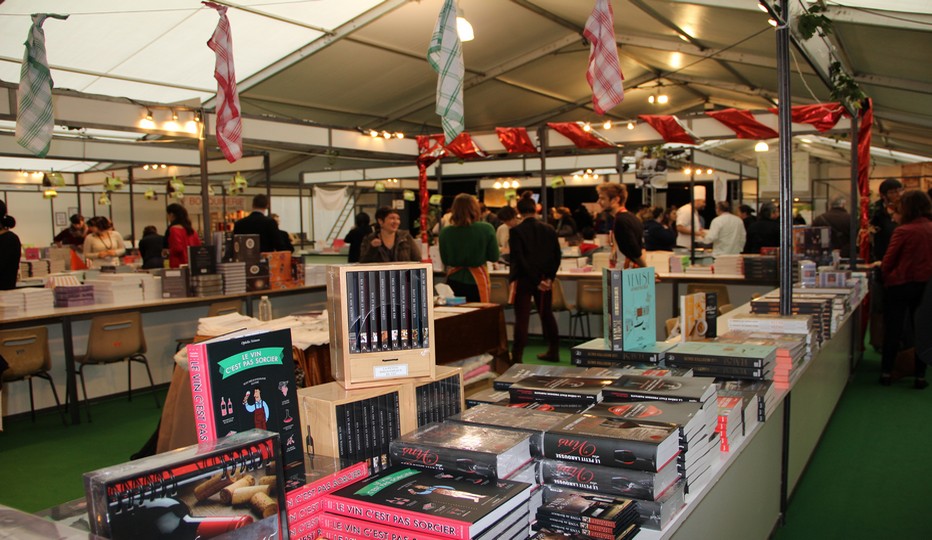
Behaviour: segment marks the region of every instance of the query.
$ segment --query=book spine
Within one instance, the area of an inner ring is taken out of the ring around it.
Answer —
[[[187,346],[190,380],[195,420],[196,437],[198,442],[208,442],[216,440],[216,427],[209,375],[209,371],[206,344],[192,344]]]
[[[614,527],[565,518],[557,515],[542,514],[538,516],[537,525],[540,527],[559,529],[564,533],[584,535],[590,538],[601,540],[615,540]]]
[[[354,461],[365,461],[369,465],[366,455],[367,449],[363,447],[366,445],[363,429],[363,424],[369,422],[369,418],[363,419],[361,416],[361,405],[358,400],[347,405],[351,415],[352,433],[351,437],[354,442],[354,451],[351,456]]]
[[[718,306],[717,293],[713,292],[707,292],[705,300],[706,310],[705,317],[707,328],[705,336],[707,338],[713,338],[717,337],[717,328]]]
[[[372,421],[373,417],[373,411],[371,407],[371,399],[362,399],[358,401],[358,417],[361,440],[362,451],[360,457],[362,458],[375,470],[375,462],[374,458],[376,449],[373,440],[373,436],[372,429],[374,426]]]
[[[624,360],[629,362],[653,364],[657,364],[664,360],[665,356],[665,353],[657,353],[633,351],[624,351]]]
[[[353,418],[352,403],[346,403],[339,406],[343,409],[342,421],[344,426],[344,430],[346,434],[345,441],[345,451],[346,453],[340,456],[341,458],[354,459],[357,445],[357,439],[356,434],[353,428]]]
[[[402,532],[396,527],[370,521],[342,516],[336,516],[324,513],[322,518],[321,527],[331,540],[366,540],[373,539],[396,540],[436,540],[441,537],[430,534],[424,534],[417,532]]]
[[[427,349],[430,345],[429,326],[429,307],[433,297],[430,290],[428,292],[428,279],[427,270],[423,268],[419,270],[420,278],[420,305],[419,303],[420,312],[421,347]]]
[[[705,365],[723,366],[749,368],[761,368],[764,364],[764,359],[760,358],[749,358],[701,355],[680,353],[675,351],[670,351],[665,358],[665,363],[671,366],[694,367]]]
[[[419,307],[420,287],[419,283],[420,279],[418,271],[415,268],[410,271],[410,311],[411,321],[410,325],[411,347],[415,349],[421,348],[420,325],[420,311]]]
[[[364,272],[356,272],[357,301],[359,306],[359,310],[358,314],[359,320],[359,332],[358,337],[360,348],[360,352],[370,352],[369,337],[369,311],[371,307],[367,290],[367,281]]]
[[[522,388],[517,388],[511,387],[509,390],[512,401],[524,402],[531,401],[541,401],[546,402],[552,400],[564,402],[570,402],[589,403],[594,404],[598,402],[598,398],[596,395],[576,393],[571,391],[549,390]]]
[[[378,314],[379,303],[378,292],[378,277],[376,272],[370,271],[366,273],[369,298],[369,308],[368,312],[370,336],[370,350],[374,352],[380,349],[379,339]]]
[[[603,401],[609,402],[642,401],[690,402],[700,402],[700,399],[682,396],[668,395],[662,395],[629,390],[617,390],[606,387],[602,392],[603,396]]]
[[[456,540],[470,540],[470,528],[468,523],[451,519],[394,507],[390,508],[375,504],[370,504],[330,494],[325,501],[325,510],[330,512],[378,523],[383,523],[401,529],[432,534],[444,538]]]
[[[662,464],[657,463],[656,445],[639,441],[573,434],[564,431],[556,432],[545,432],[543,453],[545,457],[558,460],[610,467],[628,468],[643,471],[656,472]]]
[[[389,322],[390,301],[388,291],[388,271],[378,271],[379,298],[380,343],[382,351],[387,351],[391,349],[390,335],[391,329]]]
[[[589,491],[645,500],[653,500],[655,496],[655,486],[656,473],[647,471],[618,467],[609,467],[579,463],[572,463],[560,460],[550,459],[542,459],[541,464],[541,475],[545,483]]]
[[[391,270],[389,273],[389,294],[390,316],[391,330],[390,341],[392,350],[400,350],[399,332],[401,325],[401,319],[399,313],[399,270]]]
[[[400,334],[399,332],[400,346],[403,349],[410,349],[410,295],[409,291],[410,283],[410,272],[407,270],[399,270],[399,298]]]
[[[388,444],[400,436],[401,423],[400,412],[400,398],[399,393],[397,391],[389,393],[388,410],[388,427],[389,439],[383,450],[387,453],[388,449]]]
[[[348,343],[351,354],[360,352],[358,337],[359,321],[359,307],[357,301],[355,272],[347,273],[345,285],[346,289],[347,318],[348,332]]]
[[[378,465],[378,470],[384,469],[388,464],[388,457],[387,448],[391,441],[388,424],[390,397],[388,394],[383,394],[377,397],[376,410],[376,434],[377,432],[376,442]]]
[[[611,270],[607,268],[603,268],[602,273],[602,289],[603,303],[602,334],[606,350],[612,350],[611,329],[611,304],[612,300],[611,295]]]
[[[344,457],[349,455],[347,439],[348,436],[346,424],[344,420],[345,416],[345,405],[334,405],[334,422],[336,427],[337,447],[337,457]]]
[[[601,360],[605,360],[617,362],[621,362],[626,360],[627,351],[597,350],[586,350],[574,349],[571,353],[572,358],[575,359],[579,358],[584,361]]]
[[[766,371],[761,368],[756,368],[734,367],[714,365],[692,365],[691,367],[697,376],[731,377],[755,379],[761,379],[766,375]],[[671,363],[669,365],[677,365]]]
[[[427,395],[426,385],[421,385],[416,388],[416,406],[417,426],[421,427],[429,423],[427,415],[427,404],[426,393]]]
[[[624,350],[625,345],[624,340],[624,316],[622,306],[623,301],[622,274],[622,270],[611,270],[611,288],[610,292],[611,302],[611,345],[609,348],[616,351]]]

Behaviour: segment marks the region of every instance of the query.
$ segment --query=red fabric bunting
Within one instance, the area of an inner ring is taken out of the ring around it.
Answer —
[[[717,111],[706,111],[706,115],[720,122],[733,131],[739,139],[766,139],[779,137],[778,132],[763,124],[757,121],[749,111],[734,109],[734,108]]]
[[[425,247],[429,245],[428,239],[427,220],[429,209],[429,196],[427,184],[427,168],[446,153],[443,144],[445,139],[443,134],[420,136],[416,137],[419,155],[416,161],[419,173],[420,222],[422,241]],[[429,250],[425,250],[424,260],[429,261]]]
[[[871,163],[870,148],[871,148],[873,119],[872,100],[867,97],[860,112],[860,120],[858,134],[858,189],[860,197],[859,220],[860,224],[859,243],[860,256],[865,262],[869,259],[869,219],[870,189],[869,184]]]
[[[488,154],[478,147],[478,146],[467,132],[462,132],[452,141],[446,145],[446,150],[458,157],[465,159],[481,157],[488,157]]]
[[[505,128],[497,127],[496,132],[500,141],[508,153],[536,153],[537,149],[531,140],[525,127],[517,127]]]
[[[583,149],[592,148],[609,148],[617,146],[591,131],[587,132],[583,130],[581,123],[577,122],[564,122],[562,123],[550,122],[548,126],[569,139],[579,148]]]
[[[791,106],[791,118],[793,123],[809,124],[813,126],[820,132],[824,132],[833,128],[837,123],[841,116],[845,115],[845,109],[837,102],[808,105]],[[774,114],[778,114],[778,108],[770,108],[769,110]]]
[[[673,143],[696,144],[697,141],[690,135],[675,116],[669,115],[639,115],[638,117],[646,122],[658,132],[666,143]]]

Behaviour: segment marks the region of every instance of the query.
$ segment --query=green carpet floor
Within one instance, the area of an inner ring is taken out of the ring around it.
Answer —
[[[894,538],[901,540],[929,538],[932,530],[932,514],[928,510],[932,464],[928,452],[932,445],[932,389],[914,391],[911,378],[900,381],[888,388],[878,385],[879,356],[869,351],[842,399],[790,503],[786,525],[776,531],[775,540],[817,539],[863,539]],[[0,439],[0,485],[18,487],[0,491],[0,503],[32,512],[83,496],[82,472],[125,461],[148,440],[161,414],[148,395],[138,395],[131,403],[122,397],[93,404],[94,423],[64,427],[56,414],[42,414],[34,425],[28,417],[6,420]],[[545,350],[541,341],[533,338],[525,354],[525,363],[540,363],[535,356]],[[569,364],[569,342],[562,343],[561,364]]]

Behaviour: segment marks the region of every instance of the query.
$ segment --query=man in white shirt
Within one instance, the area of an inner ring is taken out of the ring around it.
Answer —
[[[703,242],[703,237],[705,232],[701,227],[698,211],[703,209],[706,203],[703,192],[703,198],[695,197],[695,203],[696,211],[691,204],[687,204],[679,208],[676,215],[676,229],[678,233],[676,245],[680,247],[691,248],[691,231],[695,231],[696,243]],[[697,187],[697,193],[699,192]]]
[[[731,212],[731,204],[726,201],[716,203],[716,218],[712,220],[710,227],[704,237],[704,242],[713,244],[713,256],[729,254],[740,254],[744,249],[746,238],[746,233],[742,219]]]

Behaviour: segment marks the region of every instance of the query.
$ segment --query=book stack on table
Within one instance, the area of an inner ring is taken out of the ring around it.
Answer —
[[[743,255],[744,274],[746,278],[757,280],[767,280],[776,281],[778,277],[777,257],[773,256],[755,255]]]
[[[187,267],[182,267],[175,269],[163,269],[161,273],[162,291],[162,298],[184,298],[188,296],[189,292],[189,272]]]
[[[25,312],[28,313],[51,310],[54,306],[54,293],[52,289],[44,288],[27,288],[22,291],[24,303]]]
[[[94,305],[95,301],[94,287],[90,285],[73,285],[71,286],[58,286],[54,288],[55,307],[68,307]]]
[[[550,538],[547,534],[573,535],[577,537],[587,537],[610,540],[624,540],[632,538],[639,532],[641,517],[638,509],[639,503],[631,499],[609,496],[547,486],[544,491],[544,501],[542,506],[537,509],[534,529],[540,533],[532,538]]]
[[[744,275],[744,270],[743,255],[737,254],[732,254],[728,255],[720,255],[715,257],[713,268],[715,274],[740,275]]]
[[[291,540],[315,540],[319,539],[320,519],[323,512],[324,499],[327,494],[344,487],[352,485],[368,477],[371,471],[365,462],[354,462],[323,456],[305,455],[305,480],[302,488],[288,491],[286,495],[286,509],[289,533]]]
[[[106,304],[117,304],[141,303],[144,299],[142,289],[138,282],[123,280],[113,280],[105,279],[102,274],[98,279],[85,280],[85,285],[90,285],[94,287],[94,292],[97,303]],[[117,277],[114,273],[113,277]]]
[[[217,265],[218,270],[223,278],[223,294],[227,295],[236,294],[241,294],[246,292],[246,266],[244,262],[224,262]]]
[[[757,424],[766,420],[772,413],[777,404],[776,385],[773,381],[757,381],[717,379],[716,383],[719,397],[738,397],[743,401],[741,419],[744,435],[748,434]]]
[[[828,297],[817,298],[813,297],[799,298],[794,295],[790,309],[790,313],[796,315],[810,315],[817,332],[817,340],[820,345],[831,338],[835,325],[833,321],[833,300]],[[779,298],[769,294],[751,301],[751,314],[767,314],[780,315]]]
[[[663,342],[656,342],[642,347],[623,350],[613,350],[605,342],[604,338],[595,338],[571,348],[571,361],[575,366],[584,367],[623,367],[633,364],[651,364],[663,366],[666,353],[674,344]],[[675,375],[686,375],[679,372]]]
[[[737,442],[739,437],[743,437],[745,430],[743,424],[743,416],[744,402],[742,398],[737,396],[718,395],[717,399],[718,413],[718,421],[716,429],[719,435],[719,450],[724,453],[730,452],[731,445]]]
[[[193,296],[198,297],[220,296],[224,293],[223,278],[222,274],[203,274],[201,275],[192,275],[191,282]]]
[[[812,334],[801,334],[762,332],[739,331],[731,330],[715,340],[722,343],[741,344],[748,346],[756,346],[773,347],[777,350],[771,379],[783,388],[788,387],[791,380],[799,368],[812,357],[811,350],[811,343],[814,339]]]
[[[665,363],[671,366],[683,368],[691,368],[696,375],[708,377],[717,377],[759,380],[769,380],[773,378],[773,370],[776,363],[777,348],[773,346],[757,345],[747,345],[739,342],[716,339],[712,341],[688,341],[678,343],[667,352]]]
[[[782,316],[775,314],[742,314],[728,318],[729,331],[724,337],[731,335],[738,339],[755,339],[750,343],[771,343],[778,348],[773,379],[778,388],[788,388],[791,380],[805,362],[811,359],[819,348],[819,331],[812,316],[801,314]]]
[[[713,379],[706,377],[669,377],[629,376],[625,375],[604,390],[606,402],[612,405],[634,402],[655,402],[655,406],[661,411],[666,403],[688,403],[700,406],[699,411],[692,414],[698,420],[691,420],[687,417],[681,417],[674,425],[681,428],[680,438],[681,442],[679,467],[685,481],[685,489],[687,493],[696,485],[704,480],[716,454],[718,435],[715,431],[718,416],[717,391]],[[674,411],[670,409],[668,415],[682,415],[683,411]],[[688,429],[691,421],[697,422],[692,430]],[[653,418],[642,418],[642,422],[650,422]],[[686,445],[682,444],[682,437],[686,437]]]

